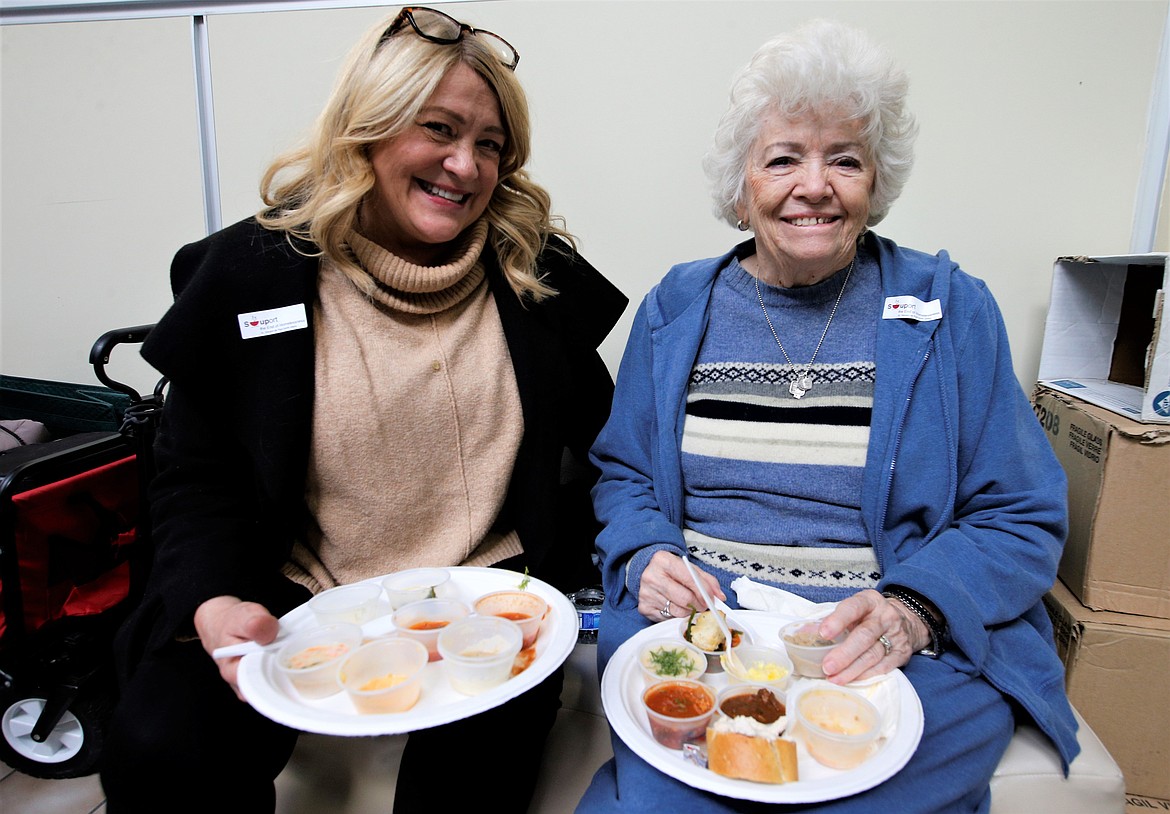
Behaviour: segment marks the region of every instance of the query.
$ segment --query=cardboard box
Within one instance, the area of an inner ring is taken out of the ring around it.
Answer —
[[[1144,424],[1040,385],[1031,396],[1035,411],[1068,477],[1069,533],[1058,571],[1062,580],[1085,605],[1095,609],[1170,618],[1170,426]]]
[[[1123,772],[1127,793],[1156,798],[1170,798],[1170,706],[1166,698],[1167,677],[1170,673],[1170,620],[1085,609],[1063,583],[1058,582],[1044,600],[1054,625],[1057,648],[1066,668],[1066,687],[1071,702],[1102,741]]]
[[[1042,384],[1139,421],[1170,424],[1170,326],[1163,329],[1165,296],[1170,284],[1170,256],[1165,253],[1092,257],[1061,257],[1055,264],[1038,377]]]
[[[1127,792],[1126,797],[1126,814],[1149,814],[1153,811],[1162,812],[1170,812],[1170,800],[1162,800],[1140,795],[1132,794]]]

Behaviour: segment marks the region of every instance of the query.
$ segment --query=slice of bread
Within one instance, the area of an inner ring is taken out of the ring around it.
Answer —
[[[798,780],[796,745],[794,741],[782,738],[770,738],[745,735],[732,732],[721,732],[709,727],[706,736],[709,770],[728,777],[764,783],[778,784]]]

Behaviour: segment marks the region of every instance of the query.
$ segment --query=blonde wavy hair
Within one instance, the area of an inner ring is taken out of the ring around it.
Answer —
[[[531,151],[530,121],[526,96],[517,78],[476,35],[467,34],[456,44],[436,44],[415,35],[408,27],[382,41],[392,16],[370,29],[350,52],[329,99],[304,144],[276,158],[262,177],[259,190],[266,207],[255,216],[261,225],[316,245],[313,255],[331,259],[360,288],[368,292],[374,285],[345,247],[347,235],[357,225],[359,208],[376,182],[369,155],[372,145],[403,133],[412,124],[445,75],[460,62],[472,68],[489,85],[498,100],[507,137],[499,161],[499,180],[483,217],[489,224],[487,241],[514,293],[538,301],[557,293],[539,278],[535,260],[552,234],[574,243],[559,217],[551,216],[551,196],[523,170]]]

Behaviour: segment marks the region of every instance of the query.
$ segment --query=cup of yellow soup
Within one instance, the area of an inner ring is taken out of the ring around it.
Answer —
[[[340,663],[336,680],[338,687],[346,692],[357,711],[364,714],[398,713],[408,710],[416,704],[421,694],[421,674],[428,661],[427,647],[416,641],[405,638],[386,638],[371,641],[358,648]]]

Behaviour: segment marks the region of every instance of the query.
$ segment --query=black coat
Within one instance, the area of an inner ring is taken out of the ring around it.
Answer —
[[[149,493],[154,530],[154,563],[144,599],[124,629],[120,645],[126,668],[146,649],[190,631],[193,612],[205,599],[224,594],[260,602],[279,615],[304,599],[303,590],[279,575],[295,541],[303,538],[308,517],[304,499],[314,388],[313,304],[317,296],[318,259],[294,250],[283,233],[268,231],[249,219],[181,249],[172,263],[172,286],[177,299],[143,344],[143,357],[171,380],[156,446],[158,473]],[[494,295],[516,376],[524,419],[524,432],[499,524],[517,531],[526,551],[517,565],[566,591],[601,581],[591,559],[596,527],[587,491],[597,479],[585,455],[608,416],[614,384],[596,349],[623,312],[628,299],[563,242],[558,241],[540,255],[539,268],[558,295],[538,304],[516,296],[485,249],[489,289]],[[237,315],[304,303],[308,328],[242,340]]]

